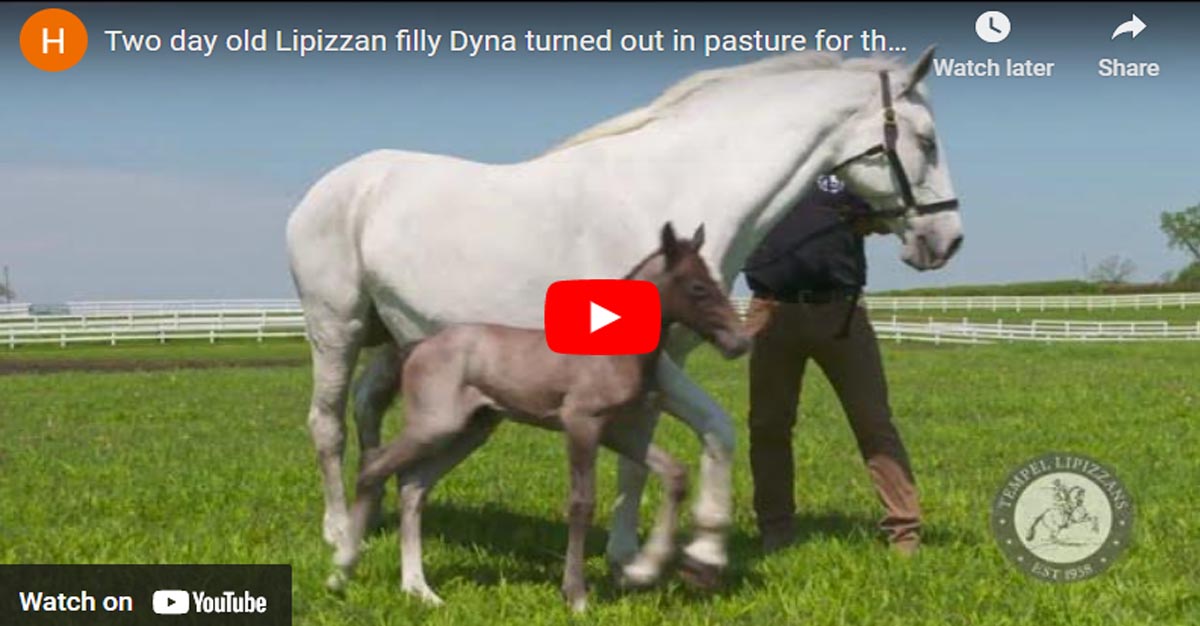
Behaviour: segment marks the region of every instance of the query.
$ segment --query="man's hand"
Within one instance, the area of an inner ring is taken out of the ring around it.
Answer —
[[[767,325],[778,306],[778,302],[772,300],[753,297],[750,302],[743,325],[743,330],[747,335],[752,336],[756,335]]]

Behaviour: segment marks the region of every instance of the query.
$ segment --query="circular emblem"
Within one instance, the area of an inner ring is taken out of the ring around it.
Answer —
[[[58,72],[71,68],[82,59],[88,46],[88,34],[85,25],[75,14],[61,8],[47,8],[34,13],[24,24],[20,32],[20,46],[22,53],[30,64],[39,69],[48,72]]]
[[[1002,551],[1021,570],[1039,579],[1051,582],[1072,582],[1092,577],[1106,570],[1128,546],[1133,524],[1133,502],[1128,491],[1109,467],[1085,456],[1069,453],[1048,453],[1021,464],[1005,480],[994,499],[991,515],[992,529]]]

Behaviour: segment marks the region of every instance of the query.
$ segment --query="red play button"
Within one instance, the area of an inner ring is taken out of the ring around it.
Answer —
[[[592,355],[643,354],[653,351],[658,344],[661,327],[660,303],[658,290],[652,282],[636,280],[569,280],[552,283],[545,294],[544,322],[548,347],[556,353]]]

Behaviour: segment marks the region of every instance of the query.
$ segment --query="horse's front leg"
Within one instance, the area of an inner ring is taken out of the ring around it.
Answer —
[[[620,583],[626,578],[625,570],[639,554],[638,530],[640,505],[648,476],[648,468],[621,455],[618,460],[618,495],[613,511],[606,554],[610,569]],[[640,433],[647,441],[651,441],[659,416],[659,408],[648,403],[645,407],[637,409],[638,415],[631,415],[627,427]]]
[[[684,549],[683,573],[689,582],[705,587],[713,587],[718,583],[720,572],[728,563],[725,541],[727,532],[732,520],[732,465],[735,442],[735,435],[731,417],[701,388],[697,385],[665,354],[658,359],[657,380],[661,391],[663,408],[688,424],[700,439],[704,449],[700,466],[699,493],[694,504],[693,515],[696,527],[694,540]]]

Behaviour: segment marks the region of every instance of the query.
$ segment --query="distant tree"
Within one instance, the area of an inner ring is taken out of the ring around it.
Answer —
[[[1200,262],[1200,203],[1176,212],[1165,211],[1160,214],[1160,228],[1167,237],[1169,246],[1173,248],[1180,248],[1188,251],[1192,254],[1195,261]]]
[[[1116,255],[1112,255],[1102,260],[1091,270],[1089,278],[1094,282],[1105,283],[1122,283],[1127,282],[1137,268],[1132,260]]]
[[[1175,277],[1174,284],[1188,288],[1200,289],[1200,261],[1192,263],[1187,267],[1179,272]]]
[[[0,299],[7,300],[12,299],[16,297],[15,291],[11,291],[0,279]]]

